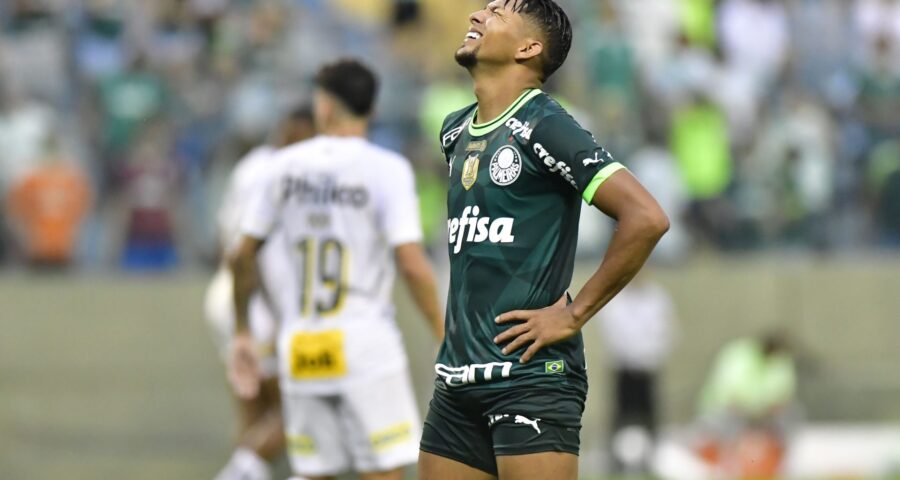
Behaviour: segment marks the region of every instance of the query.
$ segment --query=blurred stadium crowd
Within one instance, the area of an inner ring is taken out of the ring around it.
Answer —
[[[444,167],[438,160],[436,134],[444,114],[473,101],[469,85],[451,55],[466,31],[466,15],[484,2],[425,0],[11,0],[0,2],[0,192],[5,207],[0,212],[0,263],[163,269],[213,261],[217,251],[216,220],[217,202],[231,166],[249,148],[263,141],[279,117],[307,99],[311,76],[323,62],[348,53],[366,59],[382,75],[383,85],[373,140],[404,152],[415,161],[428,233],[435,243],[442,237]],[[787,248],[817,251],[853,251],[900,246],[900,0],[561,0],[576,23],[576,42],[569,62],[547,88],[579,114],[579,120],[650,188],[670,214],[674,226],[659,255],[676,261],[697,250],[738,251]]]

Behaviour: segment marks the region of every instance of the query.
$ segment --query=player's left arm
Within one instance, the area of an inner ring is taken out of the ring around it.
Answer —
[[[527,347],[519,362],[526,363],[543,347],[557,343],[573,336],[634,277],[646,261],[657,243],[669,228],[668,218],[656,201],[636,179],[618,163],[569,117],[559,115],[540,129],[536,128],[534,133],[533,148],[536,154],[544,156],[544,165],[564,183],[564,188],[573,188],[589,203],[617,221],[617,227],[601,264],[570,305],[563,300],[541,310],[523,310],[508,312],[497,317],[497,323],[520,322],[495,338],[497,344],[509,343],[502,349],[505,355]]]
[[[657,202],[628,170],[620,170],[612,175],[594,195],[591,204],[618,222],[617,226],[601,265],[566,309],[581,327],[626,286],[642,267],[658,242],[669,229],[669,220]]]
[[[235,328],[228,368],[228,377],[236,394],[243,398],[253,398],[258,394],[260,385],[259,359],[255,341],[249,331],[249,305],[251,297],[261,286],[257,260],[257,256],[269,234],[275,226],[277,216],[280,212],[282,195],[278,187],[277,177],[273,176],[260,183],[252,197],[241,221],[241,230],[243,234],[239,247],[229,262],[233,276],[233,297],[235,309]]]

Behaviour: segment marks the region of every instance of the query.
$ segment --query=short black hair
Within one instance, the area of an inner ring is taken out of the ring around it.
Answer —
[[[566,59],[571,47],[573,36],[572,26],[570,20],[562,8],[553,0],[519,0],[514,9],[518,13],[529,17],[541,30],[544,35],[545,45],[542,64],[543,70],[542,75],[544,82],[562,66]],[[506,0],[511,1],[516,2],[516,0]]]
[[[315,85],[333,95],[353,114],[359,116],[366,116],[370,114],[373,108],[378,89],[378,81],[372,70],[358,60],[352,59],[342,59],[322,67],[315,78]]]

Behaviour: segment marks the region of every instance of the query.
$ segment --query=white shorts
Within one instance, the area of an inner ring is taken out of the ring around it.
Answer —
[[[232,338],[234,334],[235,320],[233,293],[233,276],[228,268],[222,267],[216,272],[207,289],[204,303],[205,317],[213,335],[213,340],[223,360],[227,362]],[[271,378],[277,375],[276,339],[277,329],[277,322],[274,316],[259,295],[254,295],[250,305],[250,330],[259,347],[263,376],[267,378]]]
[[[420,419],[408,371],[404,370],[372,381],[354,382],[338,395],[308,395],[283,388],[283,404],[289,457],[293,471],[300,476],[333,476],[352,470],[363,473],[385,472],[416,463],[421,433]]]

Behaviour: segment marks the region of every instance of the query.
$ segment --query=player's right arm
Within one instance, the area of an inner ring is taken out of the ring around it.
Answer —
[[[397,159],[391,169],[390,182],[381,184],[390,186],[384,190],[381,215],[382,215],[384,234],[389,245],[393,246],[395,261],[398,269],[409,289],[417,306],[438,339],[442,340],[444,335],[444,322],[436,291],[436,282],[433,270],[421,244],[423,238],[418,198],[416,192],[413,172],[407,161]]]

